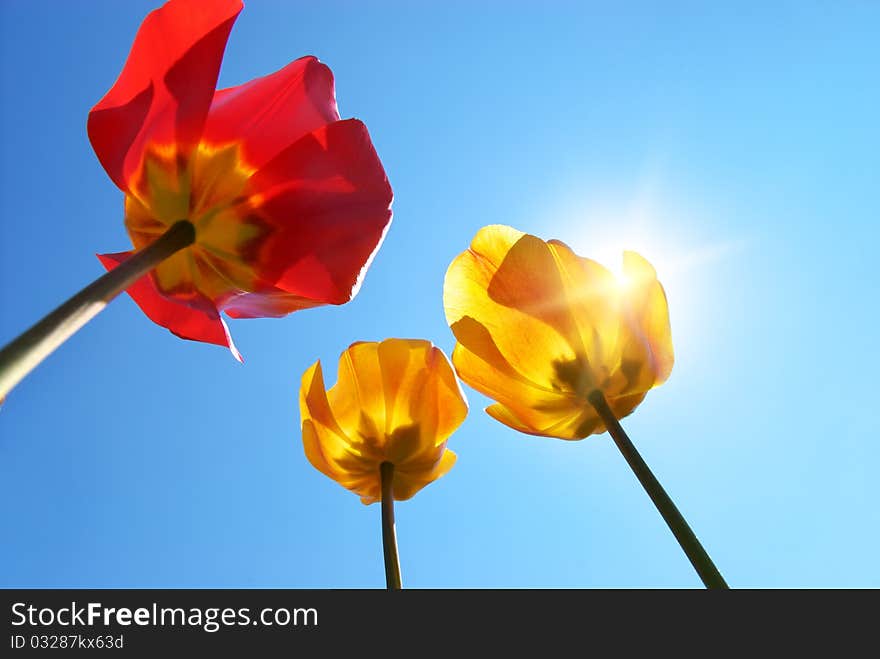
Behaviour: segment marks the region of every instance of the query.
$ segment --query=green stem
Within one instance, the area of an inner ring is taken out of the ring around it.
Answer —
[[[195,242],[195,227],[188,221],[182,220],[177,222],[155,241],[112,270],[102,276],[80,291],[0,350],[0,401],[16,385],[59,346],[101,311],[111,300],[168,257]]]
[[[383,462],[380,466],[381,490],[381,510],[383,547],[386,578],[386,586],[388,590],[397,590],[402,588],[394,515],[393,482],[394,464],[389,462]]]
[[[706,587],[726,589],[728,585],[697,538],[684,518],[642,458],[621,426],[618,420],[608,405],[601,391],[593,391],[588,397],[589,401],[598,412],[618,448],[667,524]]]

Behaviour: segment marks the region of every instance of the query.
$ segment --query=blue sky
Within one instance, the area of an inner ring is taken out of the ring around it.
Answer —
[[[670,377],[623,424],[731,585],[745,587],[880,587],[880,494],[874,474],[880,455],[875,376],[880,370],[877,252],[880,210],[880,88],[878,81],[880,6],[872,2],[680,3],[298,3],[250,0],[233,30],[219,80],[226,87],[271,72],[303,54],[317,55],[335,71],[340,112],[366,121],[395,192],[394,222],[357,298],[348,305],[299,312],[281,320],[230,321],[243,367],[222,348],[179,340],[146,319],[124,295],[23,381],[0,412],[0,586],[305,587],[384,587],[378,505],[368,506],[309,466],[302,449],[296,396],[301,373],[319,357],[333,382],[338,354],[352,342],[394,336],[431,339],[450,355],[454,340],[444,320],[441,293],[444,270],[483,224],[501,223],[571,244],[579,253],[608,262],[623,248],[635,248],[654,262],[668,294],[677,362]],[[487,399],[466,387],[472,412],[450,442],[460,461],[449,474],[396,508],[405,587],[697,587],[700,582],[607,435],[570,443],[520,435],[484,415]],[[85,135],[85,116],[117,76],[142,17],[159,3],[4,1],[0,9],[0,344],[9,340],[103,271],[93,254],[130,248],[122,222],[122,195],[101,169]]]

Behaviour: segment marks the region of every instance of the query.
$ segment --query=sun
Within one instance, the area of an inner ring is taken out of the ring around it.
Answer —
[[[556,238],[566,243],[577,254],[602,264],[616,277],[618,285],[625,291],[631,284],[623,270],[623,256],[626,251],[636,252],[653,266],[667,296],[671,312],[680,327],[694,320],[699,314],[699,299],[704,295],[703,282],[712,278],[712,268],[745,245],[745,241],[706,236],[706,223],[694,213],[662,203],[659,193],[654,189],[651,194],[634,194],[631,198],[623,197],[608,200],[566,204],[565,208],[554,208],[553,221],[547,220],[546,227],[552,227],[552,234],[546,230],[547,238]]]

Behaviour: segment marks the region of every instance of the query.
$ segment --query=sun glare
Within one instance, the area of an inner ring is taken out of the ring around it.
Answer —
[[[666,293],[675,335],[691,341],[698,341],[702,300],[706,293],[701,283],[713,280],[713,267],[746,245],[744,240],[714,239],[706,234],[707,225],[701,218],[706,209],[681,209],[662,202],[656,185],[645,185],[643,190],[635,190],[629,199],[623,196],[612,200],[585,202],[570,201],[561,208],[552,209],[545,224],[553,227],[551,238],[556,238],[566,243],[580,256],[589,258],[605,266],[616,278],[618,284],[624,291],[631,285],[623,271],[623,256],[626,251],[636,252],[653,266]]]

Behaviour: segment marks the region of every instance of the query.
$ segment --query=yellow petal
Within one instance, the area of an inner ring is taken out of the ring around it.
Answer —
[[[545,416],[537,422],[532,421],[528,424],[524,423],[519,415],[524,412],[518,410],[514,410],[500,404],[495,404],[486,408],[486,412],[501,423],[526,434],[569,440],[579,440],[591,434],[604,432],[604,427],[595,410],[588,406],[570,407],[566,414],[560,414],[553,416]]]
[[[619,420],[629,415],[646,397],[647,391],[637,393],[608,400],[609,406],[614,414],[615,418]],[[603,424],[602,430],[597,432],[601,432],[605,429]]]
[[[525,423],[510,408],[500,403],[496,403],[485,408],[485,412],[498,421],[522,433],[534,435],[545,435],[541,431],[539,426],[543,426],[545,424]]]
[[[389,441],[385,452],[393,463],[403,459],[403,455],[391,455],[388,450],[397,451],[396,447],[390,445],[390,439],[395,434],[412,434],[411,446],[399,450],[404,454],[419,450],[421,435],[419,424],[421,420],[418,416],[419,404],[425,392],[425,385],[429,375],[426,366],[426,356],[432,345],[427,341],[396,339],[387,339],[378,344],[377,351],[381,375],[380,386],[385,398],[385,421],[384,432]]]
[[[546,243],[535,238],[498,224],[480,230],[474,239],[469,250],[458,256],[449,267],[444,284],[444,305],[448,322],[455,332],[462,318],[471,318],[486,328],[499,352],[510,365],[526,379],[547,390],[560,387],[553,361],[572,361],[582,348],[576,326],[565,304],[564,290],[555,259]],[[479,352],[479,347],[468,345],[469,335],[456,335],[458,341],[473,352]]]
[[[621,322],[620,287],[614,275],[602,265],[590,259],[577,256],[563,241],[551,240],[548,244],[556,259],[564,282],[566,298],[579,333],[584,357],[582,361],[589,374],[589,380],[574,383],[578,392],[582,394],[603,383],[608,378],[620,361],[621,337]]]
[[[427,375],[422,396],[411,404],[413,408],[412,414],[419,422],[424,444],[438,447],[446,442],[449,437],[462,423],[468,413],[468,405],[451,365],[444,353],[439,348],[431,346],[424,356]]]
[[[340,357],[337,382],[327,394],[329,403],[340,426],[345,429],[348,436],[358,440],[377,460],[381,460],[384,454],[385,410],[385,399],[382,387],[382,375],[378,357],[378,343],[359,342],[351,345]]]
[[[674,361],[674,353],[673,349],[667,299],[663,287],[657,279],[655,270],[648,261],[635,252],[627,251],[624,255],[624,271],[631,284],[628,288],[625,302],[631,312],[637,332],[643,337],[650,349],[651,365],[655,385],[666,381],[670,375]]]
[[[487,329],[472,318],[463,318],[452,327],[459,341],[453,352],[453,362],[462,380],[478,391],[498,401],[516,412],[519,421],[535,431],[558,423],[560,419],[569,417],[584,404],[563,389],[551,389],[543,388],[522,376],[504,357],[499,351]]]
[[[409,499],[425,486],[446,474],[456,462],[457,456],[453,451],[444,450],[441,458],[431,470],[409,470],[404,467],[395,467],[393,483],[393,495],[395,500],[405,500]]]
[[[302,424],[302,432],[304,448],[306,456],[310,463],[318,470],[334,480],[336,479],[336,473],[327,461],[321,449],[321,444],[313,422],[309,419],[305,419]]]
[[[605,431],[604,424],[586,398],[592,390],[602,391],[618,419],[628,414],[644,399],[646,391],[668,378],[673,357],[666,297],[651,265],[636,253],[624,253],[624,272],[629,283],[619,282],[604,266],[575,254],[566,244],[555,240],[547,242],[505,226],[493,225],[479,230],[469,249],[451,262],[444,285],[444,304],[448,321],[457,341],[452,360],[461,380],[498,402],[486,410],[493,418],[524,433],[574,440]]]
[[[410,462],[431,466],[440,457],[435,451],[460,424],[467,414],[467,405],[454,377],[451,366],[443,353],[426,340],[387,339],[378,345],[378,355],[383,379],[382,384],[386,404],[385,458],[399,468]]]
[[[386,461],[393,463],[407,498],[444,473],[454,463],[454,457],[447,457],[446,439],[463,420],[467,412],[467,405],[446,357],[427,340],[389,339],[380,343],[355,343],[340,358],[338,383],[326,392],[320,365],[316,363],[303,376],[300,394],[304,446],[308,459],[320,471],[361,496],[363,503],[372,503],[381,499],[380,464]]]
[[[344,474],[360,475],[365,472],[377,471],[382,455],[376,455],[357,437],[352,438],[337,422],[334,412],[330,407],[325,389],[320,362],[316,362],[303,376],[300,392],[300,409],[304,428],[309,425],[308,438],[304,430],[304,443],[306,447],[306,455],[315,467],[338,480]]]

